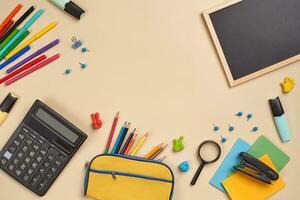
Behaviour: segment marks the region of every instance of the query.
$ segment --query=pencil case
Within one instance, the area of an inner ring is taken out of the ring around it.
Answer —
[[[104,154],[94,157],[87,165],[84,186],[84,195],[99,200],[171,200],[173,195],[174,185],[174,176],[172,171],[166,164],[156,161],[132,156],[108,154]]]

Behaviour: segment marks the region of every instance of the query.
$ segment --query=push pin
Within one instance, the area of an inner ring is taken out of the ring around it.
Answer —
[[[251,132],[256,132],[260,129],[256,126],[252,128]]]
[[[239,112],[235,114],[237,117],[241,117],[243,114],[243,112]]]
[[[219,131],[220,127],[214,124],[213,127],[214,125],[213,129],[215,132]]]
[[[234,126],[232,126],[229,124],[228,123],[229,129],[230,132],[234,131],[235,127],[234,129]]]
[[[220,134],[221,140],[222,144],[223,143],[227,142],[227,140],[224,136],[223,138]]]
[[[91,51],[89,50],[85,47],[84,46],[81,50],[82,54],[83,53]]]
[[[66,73],[66,75],[71,73],[71,69],[66,69],[64,73],[65,75]]]
[[[82,42],[79,40],[77,40],[77,39],[74,35],[71,39],[73,43],[72,47],[73,49],[77,49],[82,46]]]
[[[247,116],[247,119],[248,121],[253,118],[253,116],[250,112]]]
[[[88,66],[86,64],[82,63],[79,62],[79,63],[81,67],[81,69],[84,69]]]

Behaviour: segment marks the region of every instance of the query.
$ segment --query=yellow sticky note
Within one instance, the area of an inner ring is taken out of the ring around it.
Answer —
[[[275,182],[274,180],[272,184],[267,184],[238,171],[223,181],[222,183],[231,199],[232,200],[264,200],[285,187],[285,183],[281,177],[276,181]],[[268,155],[264,155],[259,159],[263,162],[275,170],[276,170],[273,163],[272,162]]]

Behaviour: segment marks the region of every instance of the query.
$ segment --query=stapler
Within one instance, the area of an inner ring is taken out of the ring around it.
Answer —
[[[272,184],[272,181],[276,181],[279,177],[278,173],[258,159],[244,152],[243,152],[241,153],[240,154],[241,160],[239,165],[233,167],[234,169],[246,174],[247,175],[252,177],[269,184]]]

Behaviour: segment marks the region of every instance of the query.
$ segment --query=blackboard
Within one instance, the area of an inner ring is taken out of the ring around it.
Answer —
[[[204,12],[204,17],[212,37],[231,87],[239,84],[296,61],[300,59],[300,0],[240,0],[227,3]]]

